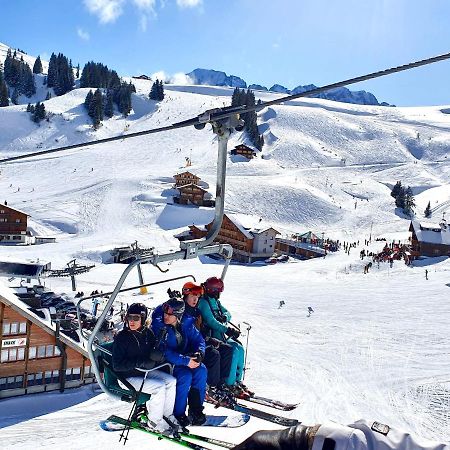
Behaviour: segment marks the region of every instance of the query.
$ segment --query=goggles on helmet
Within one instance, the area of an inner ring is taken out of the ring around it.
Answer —
[[[169,305],[164,305],[163,308],[164,313],[168,315],[175,315],[176,317],[177,313],[175,311],[174,313],[174,308]]]
[[[131,321],[136,322],[142,319],[142,316],[139,314],[129,314],[126,316],[128,321]]]
[[[187,288],[183,288],[182,291],[183,295],[187,295],[190,294],[198,296],[201,296],[203,293],[203,288],[200,286],[196,286],[198,287]]]

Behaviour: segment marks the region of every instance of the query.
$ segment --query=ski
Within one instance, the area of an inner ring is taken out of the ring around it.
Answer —
[[[217,408],[222,407],[233,410],[274,423],[287,427],[296,425],[300,422],[296,419],[293,419],[284,417],[267,412],[263,411],[259,409],[248,407],[242,404],[235,401],[233,403],[217,401],[209,397],[204,400],[209,403],[214,404]]]
[[[291,411],[295,409],[300,404],[291,404],[269,398],[256,395],[252,395],[245,393],[243,393],[239,395],[238,394],[237,398],[243,400],[254,403],[270,407],[276,409],[287,411]]]
[[[240,427],[246,424],[250,419],[250,415],[243,413],[231,416],[225,415],[206,415],[206,422],[198,426],[203,427],[220,427],[233,428]]]
[[[188,432],[181,432],[179,437],[170,437],[153,431],[137,422],[133,421],[131,423],[131,428],[145,432],[154,436],[160,439],[170,440],[171,441],[185,447],[198,450],[210,450],[200,445],[186,440],[186,439],[190,439],[226,448],[232,448],[236,445],[234,444],[214,438],[211,438]],[[100,422],[100,427],[106,431],[121,431],[125,429],[128,424],[128,420],[117,416],[113,415]]]
[[[100,426],[103,430],[108,431],[120,431],[129,425],[131,429],[142,431],[155,437],[159,440],[165,440],[170,441],[181,446],[195,450],[211,450],[204,446],[185,440],[182,436],[177,437],[173,437],[162,434],[151,430],[143,426],[139,423],[135,421],[128,422],[126,419],[113,415],[107,419],[100,422]]]

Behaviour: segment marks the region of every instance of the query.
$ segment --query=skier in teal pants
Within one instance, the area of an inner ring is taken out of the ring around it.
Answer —
[[[200,299],[198,305],[202,318],[202,333],[225,342],[233,347],[233,352],[230,372],[225,381],[227,385],[232,386],[241,387],[242,383],[245,355],[244,348],[240,343],[236,341],[240,334],[239,330],[234,327],[229,326],[228,323],[231,319],[231,315],[227,309],[222,305],[219,299],[220,295],[224,288],[224,284],[222,280],[216,277],[212,277],[207,279],[203,285],[204,289],[204,295]]]

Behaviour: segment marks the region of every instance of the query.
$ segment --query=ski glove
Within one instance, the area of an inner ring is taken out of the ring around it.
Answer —
[[[204,354],[200,351],[196,351],[192,356],[192,357],[197,363],[201,363],[202,362],[204,358]]]
[[[233,448],[233,450],[308,450],[308,434],[309,428],[303,425],[297,425],[297,426],[281,430],[265,431],[258,431],[244,441]]]
[[[233,339],[235,339],[239,338],[240,334],[240,331],[234,328],[230,327],[228,327],[226,332],[224,333],[228,336]]]

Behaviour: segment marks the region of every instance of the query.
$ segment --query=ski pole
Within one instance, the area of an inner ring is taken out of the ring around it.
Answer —
[[[243,324],[247,325],[247,336],[246,341],[245,356],[243,372],[243,379],[245,378],[245,374],[247,369],[246,365],[247,365],[248,344],[249,342],[249,335],[251,328],[252,328],[250,324],[246,322],[243,322]]]
[[[133,404],[127,420],[127,425],[122,431],[119,439],[119,443],[123,438],[124,440],[124,446],[126,443],[131,427],[131,422],[133,415],[137,408],[137,403],[140,397],[146,378],[148,372],[146,372],[145,376],[144,376],[139,390],[136,394],[136,398]]]

